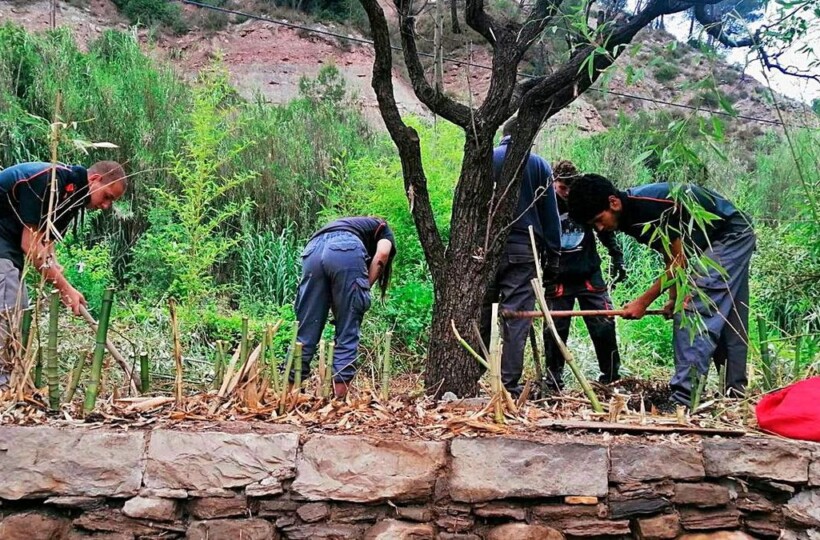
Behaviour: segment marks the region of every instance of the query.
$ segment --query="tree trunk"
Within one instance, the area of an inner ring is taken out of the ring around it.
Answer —
[[[457,9],[457,0],[450,0],[451,19],[452,29],[453,34],[461,34],[460,24],[459,23]]]
[[[435,5],[435,16],[434,47],[435,55],[434,78],[434,87],[439,92],[443,92],[443,49],[442,44],[444,21],[444,11],[443,2],[446,0],[436,0]]]

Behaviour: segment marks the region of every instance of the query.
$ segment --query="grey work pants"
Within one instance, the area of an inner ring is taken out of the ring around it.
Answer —
[[[300,324],[296,339],[303,345],[302,360],[302,372],[307,374],[328,316],[328,310],[333,309],[335,324],[335,345],[333,361],[333,377],[336,382],[348,382],[354,377],[361,322],[371,303],[366,250],[359,238],[349,232],[329,232],[315,238],[309,242],[302,254],[302,276],[295,303],[295,313]]]
[[[21,283],[20,272],[13,264],[11,260],[5,259],[0,259],[0,390],[9,383],[15,352],[19,350],[19,346],[14,341],[19,338],[17,334],[20,322],[20,310],[28,307],[28,298],[25,285]]]
[[[675,371],[670,383],[673,400],[689,406],[691,396],[693,366],[701,376],[707,375],[712,359],[719,368],[725,367],[726,388],[740,395],[744,393],[747,382],[746,366],[748,349],[749,287],[749,266],[756,242],[754,233],[749,226],[727,233],[712,244],[706,255],[720,265],[727,275],[722,275],[711,268],[706,275],[695,278],[695,285],[700,294],[694,293],[685,306],[684,312],[674,316],[673,342],[675,358]],[[683,316],[697,318],[694,329],[692,324],[683,325]]]
[[[495,277],[487,290],[483,303],[481,323],[481,336],[485,344],[489,344],[492,303],[500,303],[499,310],[523,311],[535,309],[535,295],[530,281],[537,275],[531,247],[517,244],[508,244]],[[501,375],[504,386],[511,392],[515,394],[519,393],[519,381],[523,371],[524,352],[532,321],[528,318],[502,320],[502,331],[503,341]]]

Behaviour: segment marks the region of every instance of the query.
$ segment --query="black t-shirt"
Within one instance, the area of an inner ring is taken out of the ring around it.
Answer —
[[[559,198],[558,203],[559,216],[561,225],[561,248],[559,266],[559,282],[565,283],[583,282],[596,273],[600,271],[601,259],[598,253],[595,239],[596,235],[591,225],[578,223],[570,218],[566,202]],[[600,241],[607,249],[612,259],[613,264],[623,264],[623,255],[618,245],[613,232],[601,232],[596,234]]]
[[[384,239],[391,241],[391,258],[395,255],[396,251],[395,239],[392,231],[385,220],[373,217],[349,217],[339,219],[325,226],[314,234],[311,239],[330,232],[344,231],[356,235],[362,242],[368,254],[368,258],[372,258],[375,255],[378,241]]]
[[[0,258],[9,259],[19,269],[23,269],[24,255],[21,245],[24,224],[35,228],[40,231],[44,231],[49,206],[51,171],[51,163],[30,162],[17,165],[0,171]],[[62,236],[70,223],[87,204],[88,192],[88,180],[86,168],[59,164],[56,169],[57,187],[57,196],[54,207],[54,225]]]
[[[667,183],[654,183],[630,189],[620,195],[623,205],[623,210],[620,217],[618,229],[655,250],[664,253],[661,231],[671,242],[681,237],[686,247],[696,247],[702,250],[708,249],[710,243],[719,240],[726,232],[751,229],[751,220],[727,200],[714,192],[694,185],[684,184],[673,186]],[[692,218],[692,212],[709,212],[710,216],[703,214],[699,220]]]

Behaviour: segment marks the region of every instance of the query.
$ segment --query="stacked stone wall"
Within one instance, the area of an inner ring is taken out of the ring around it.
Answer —
[[[593,437],[545,442],[499,437],[465,438],[436,442],[282,432],[265,434],[157,429],[153,431],[0,426],[0,540],[183,538],[202,540],[339,539],[398,540],[527,540],[573,538],[791,538],[820,539],[820,445],[765,438],[707,439],[682,443],[628,437],[606,444]]]

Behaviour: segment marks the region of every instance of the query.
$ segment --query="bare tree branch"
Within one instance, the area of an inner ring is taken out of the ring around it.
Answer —
[[[418,132],[403,123],[395,100],[392,79],[392,53],[387,23],[383,10],[376,0],[361,0],[362,5],[367,13],[374,42],[375,55],[373,71],[372,86],[377,96],[380,111],[390,134],[401,156],[404,186],[409,199],[414,220],[434,282],[440,282],[444,265],[445,248],[434,217],[427,187],[427,181],[422,164]]]
[[[415,94],[421,102],[436,114],[463,128],[468,126],[473,112],[470,108],[448,97],[443,93],[432,87],[427,80],[424,72],[424,68],[420,61],[415,36],[415,17],[409,14],[411,4],[410,0],[396,0],[396,5],[399,11],[400,25],[403,53],[405,61]]]
[[[495,48],[500,34],[505,31],[493,17],[486,13],[483,0],[466,0],[466,5],[465,20],[471,28],[483,36],[490,45]]]
[[[695,19],[703,26],[706,33],[725,46],[730,48],[751,47],[759,44],[756,34],[739,40],[732,37],[725,29],[726,24],[725,17],[716,17],[710,14],[705,4],[697,4],[694,9]]]

